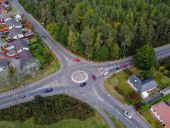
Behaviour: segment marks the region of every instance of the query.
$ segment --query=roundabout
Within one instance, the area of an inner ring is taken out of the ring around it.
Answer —
[[[88,79],[88,74],[84,71],[79,70],[74,72],[73,72],[71,76],[72,81],[79,84],[87,81]]]

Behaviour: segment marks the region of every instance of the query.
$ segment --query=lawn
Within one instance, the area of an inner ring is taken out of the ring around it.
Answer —
[[[153,72],[155,73],[153,74],[154,78],[158,84],[158,88],[161,89],[163,89],[169,86],[170,86],[170,78],[169,78],[159,71],[157,70]]]
[[[152,128],[163,128],[163,127],[158,120],[155,119],[150,111],[148,110],[149,111],[145,111],[141,113],[141,114],[150,125]]]
[[[104,84],[105,87],[108,92],[113,96],[123,103],[125,103],[129,104],[129,101],[128,103],[127,98],[131,95],[133,91],[129,84],[127,83],[128,77],[129,75],[139,73],[140,71],[140,70],[134,67],[133,68],[127,69],[118,73],[115,75],[113,75],[106,80]],[[119,89],[119,93],[118,91]]]
[[[88,119],[84,121],[82,121],[74,119],[70,119],[64,120],[54,124],[48,125],[35,125],[33,122],[32,118],[28,120],[27,120],[24,122],[14,121],[16,122],[4,121],[0,121],[0,128],[109,128],[109,127],[106,123],[104,119],[97,113],[96,112],[95,116]]]

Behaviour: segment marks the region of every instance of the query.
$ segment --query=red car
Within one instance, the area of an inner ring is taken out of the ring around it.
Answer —
[[[96,80],[96,76],[94,75],[92,75],[92,79],[95,80]]]
[[[74,61],[76,62],[80,62],[82,61],[78,58],[74,58]]]
[[[120,64],[120,68],[124,68],[128,66],[127,64]]]

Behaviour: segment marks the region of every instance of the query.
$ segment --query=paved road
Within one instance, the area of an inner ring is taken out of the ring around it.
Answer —
[[[61,46],[58,42],[54,41],[51,37],[41,25],[28,13],[23,9],[20,5],[17,0],[12,0],[12,4],[15,8],[26,16],[34,26],[36,32],[38,32],[46,45],[52,50],[54,54],[59,60],[61,67],[59,71],[51,75],[36,82],[23,87],[0,94],[0,108],[5,108],[17,104],[28,101],[33,99],[35,95],[39,95],[46,96],[58,94],[66,94],[72,96],[85,102],[94,107],[104,118],[107,122],[111,128],[115,127],[114,123],[111,120],[106,113],[107,112],[114,116],[118,120],[122,121],[127,128],[148,128],[149,126],[135,111],[133,107],[124,105],[117,100],[113,97],[109,95],[103,86],[103,81],[107,78],[103,76],[103,72],[96,71],[100,68],[103,68],[104,70],[108,70],[116,65],[120,65],[121,63],[125,63],[129,66],[126,68],[133,66],[133,62],[132,57],[122,59],[115,61],[110,61],[103,63],[94,63],[83,60],[80,62],[74,62],[73,59],[78,56],[71,53],[66,49]],[[86,86],[82,88],[71,80],[71,74],[78,70],[82,70],[86,71],[89,76]],[[155,49],[157,59],[159,59],[170,55],[170,44],[162,47]],[[133,114],[133,119],[128,119],[122,114],[124,110],[130,110]],[[51,93],[44,93],[44,89],[51,87],[55,90]],[[92,74],[95,74],[98,80],[94,81],[91,77]],[[114,70],[109,72],[111,74],[119,72]]]

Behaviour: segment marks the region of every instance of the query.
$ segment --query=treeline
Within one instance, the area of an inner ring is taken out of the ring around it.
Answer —
[[[29,2],[26,0],[19,0],[20,2],[28,12],[32,13],[40,22],[44,23],[45,27],[56,40],[60,42],[74,52],[91,59],[102,61],[102,60],[115,59],[125,56],[130,55],[134,53],[136,49],[145,44],[149,44],[155,47],[170,43],[170,0],[29,0]]]
[[[33,117],[34,121],[34,123],[39,124],[43,124],[41,125],[55,123],[61,120],[66,119],[75,118],[73,119],[85,120],[95,115],[95,113],[93,109],[91,107],[84,103],[71,97],[64,95],[55,95],[57,96],[53,96],[44,98],[40,96],[35,97],[34,101],[32,101],[14,106],[4,109],[0,110],[0,120],[12,121],[16,121],[16,120],[20,121],[24,121],[29,118]]]

